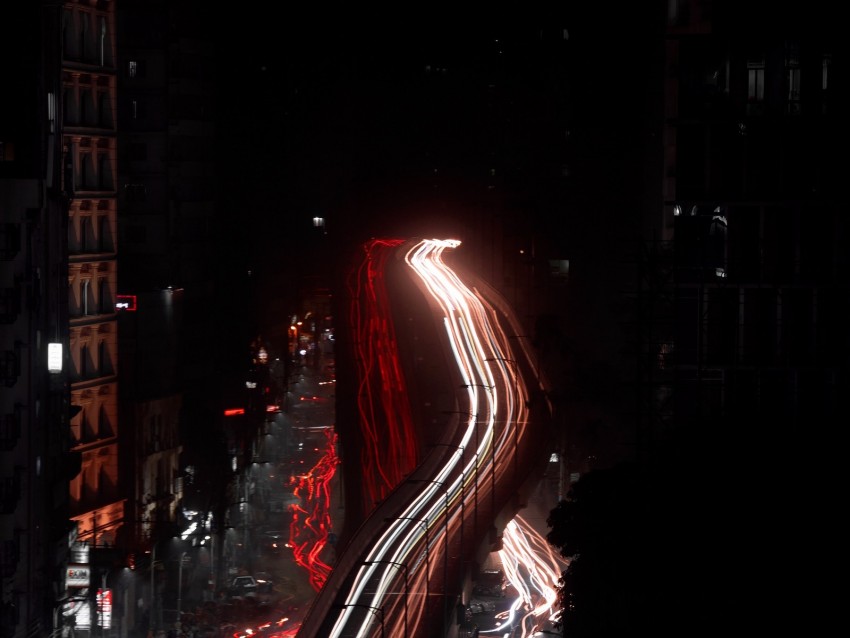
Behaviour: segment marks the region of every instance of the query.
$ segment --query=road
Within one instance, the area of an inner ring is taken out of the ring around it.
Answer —
[[[444,253],[458,248],[457,241],[413,240],[385,245],[397,258],[381,260],[381,268],[402,268],[411,289],[420,291],[438,327],[440,350],[414,357],[415,365],[431,356],[444,365],[423,365],[412,376],[419,384],[423,369],[434,369],[441,379],[422,382],[443,388],[429,400],[420,389],[410,393],[420,404],[403,403],[392,389],[369,393],[365,407],[375,408],[373,397],[383,395],[391,403],[380,410],[360,410],[363,433],[390,432],[401,423],[429,423],[421,414],[431,412],[430,422],[443,424],[418,439],[426,442],[416,454],[417,463],[406,476],[403,467],[390,477],[364,465],[363,475],[382,476],[383,485],[367,484],[383,496],[349,541],[309,610],[298,634],[299,638],[362,636],[446,636],[454,624],[454,606],[460,599],[459,583],[478,546],[488,539],[495,542],[521,505],[517,493],[535,464],[545,464],[545,447],[540,445],[543,428],[531,428],[533,397],[543,397],[536,410],[549,412],[540,378],[534,375],[533,355],[518,321],[500,295],[473,278],[460,276],[444,259]],[[388,289],[364,284],[354,299],[370,298],[371,308],[384,309],[385,314],[363,322],[359,312],[357,326],[385,325],[380,331],[367,326],[366,338],[374,341],[390,334],[392,343],[370,343],[368,360],[362,353],[362,341],[356,338],[351,342],[361,344],[360,358],[369,364],[361,369],[361,378],[374,374],[380,389],[388,386],[387,371],[397,370],[405,347],[386,326],[399,309],[387,310],[395,300],[376,298]],[[359,281],[369,285],[376,280],[376,271],[367,268]],[[376,453],[374,462],[383,464],[387,460]]]

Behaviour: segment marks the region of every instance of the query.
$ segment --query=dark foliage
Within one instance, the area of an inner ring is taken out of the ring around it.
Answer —
[[[609,469],[591,471],[580,479],[561,503],[550,513],[548,541],[572,561],[564,573],[560,592],[564,634],[572,637],[642,635],[700,635],[718,630],[720,607],[724,618],[735,604],[728,576],[730,547],[728,525],[733,521],[718,516],[728,505],[716,476],[718,468],[709,466],[710,453],[675,446],[649,464],[625,463]]]
[[[704,636],[734,633],[807,635],[826,620],[834,598],[819,571],[836,560],[834,538],[839,527],[834,514],[835,483],[827,450],[815,453],[779,424],[745,420],[712,425],[715,438],[725,441],[712,446],[709,429],[663,446],[651,460],[588,472],[573,486],[567,498],[550,512],[548,541],[573,561],[561,577],[562,633],[572,638],[643,635],[664,636]]]

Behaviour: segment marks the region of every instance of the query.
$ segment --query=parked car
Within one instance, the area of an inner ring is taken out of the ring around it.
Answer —
[[[271,592],[273,586],[271,580],[264,578],[255,578],[254,576],[244,575],[235,577],[228,588],[228,592],[230,596],[248,597]]]

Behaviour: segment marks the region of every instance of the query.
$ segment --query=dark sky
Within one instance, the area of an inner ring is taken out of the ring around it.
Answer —
[[[650,79],[646,65],[634,72],[640,58],[635,49],[659,38],[658,16],[646,8],[625,13],[626,3],[614,19],[600,8],[569,9],[573,14],[531,19],[520,10],[499,19],[484,20],[432,10],[428,17],[405,15],[360,16],[349,21],[339,15],[258,19],[227,15],[220,45],[223,96],[222,130],[229,133],[234,167],[245,173],[244,184],[256,184],[257,208],[281,207],[279,219],[322,213],[338,223],[346,218],[372,216],[376,210],[382,224],[396,210],[419,211],[447,198],[460,200],[477,191],[491,166],[512,170],[515,181],[535,177],[537,164],[551,158],[563,141],[565,124],[590,132],[603,119],[601,112],[627,121],[642,108],[632,89],[636,83],[641,91]],[[569,46],[554,52],[549,48],[562,28],[569,29]],[[589,97],[566,100],[571,90]],[[539,32],[546,31],[546,42],[541,45]],[[567,48],[579,54],[566,57]]]
[[[239,110],[230,118],[239,134],[234,140],[241,167],[260,188],[271,188],[273,197],[281,196],[286,216],[317,212],[338,218],[342,207],[390,199],[389,192],[400,198],[417,197],[415,184],[429,169],[469,163],[481,151],[475,137],[478,126],[474,119],[481,111],[481,76],[475,73],[487,55],[489,33],[457,33],[447,27],[435,32],[421,28],[390,30],[377,27],[352,29],[332,25],[293,27],[270,40],[257,33],[257,39],[248,44],[235,72],[234,90],[246,92],[247,99],[231,103]],[[248,109],[253,113],[249,120],[237,116]]]
[[[620,12],[617,22],[605,21],[602,9],[585,8],[582,15],[548,17],[541,27],[520,15],[492,21],[406,18],[284,20],[228,15],[220,39],[220,131],[228,178],[221,181],[232,202],[232,219],[238,223],[229,236],[245,232],[251,257],[264,262],[273,271],[293,273],[308,260],[312,269],[316,258],[309,250],[318,238],[309,223],[314,214],[324,216],[334,242],[374,236],[439,235],[487,207],[499,208],[519,225],[534,225],[553,238],[563,222],[551,213],[566,210],[560,169],[569,152],[581,152],[581,160],[573,162],[571,183],[581,187],[568,196],[585,199],[620,196],[610,185],[640,174],[628,168],[631,157],[645,151],[633,138],[644,123],[644,94],[652,89],[650,69],[642,62],[650,43],[660,43],[657,16],[647,11]],[[488,190],[495,167],[501,200],[494,204]],[[558,46],[557,39],[563,28],[569,29],[568,46]],[[603,219],[576,209],[576,219]],[[576,234],[564,236],[584,246]]]

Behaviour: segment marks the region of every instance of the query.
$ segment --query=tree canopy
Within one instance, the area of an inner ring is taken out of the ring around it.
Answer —
[[[563,634],[572,638],[615,635],[697,635],[715,625],[718,604],[729,604],[717,590],[719,570],[726,574],[725,536],[718,527],[727,523],[718,518],[720,495],[713,490],[712,479],[716,472],[708,472],[705,455],[689,456],[680,450],[647,463],[629,462],[587,473],[573,485],[567,497],[552,510],[547,522],[551,529],[546,539],[571,561],[563,574],[560,595]]]

